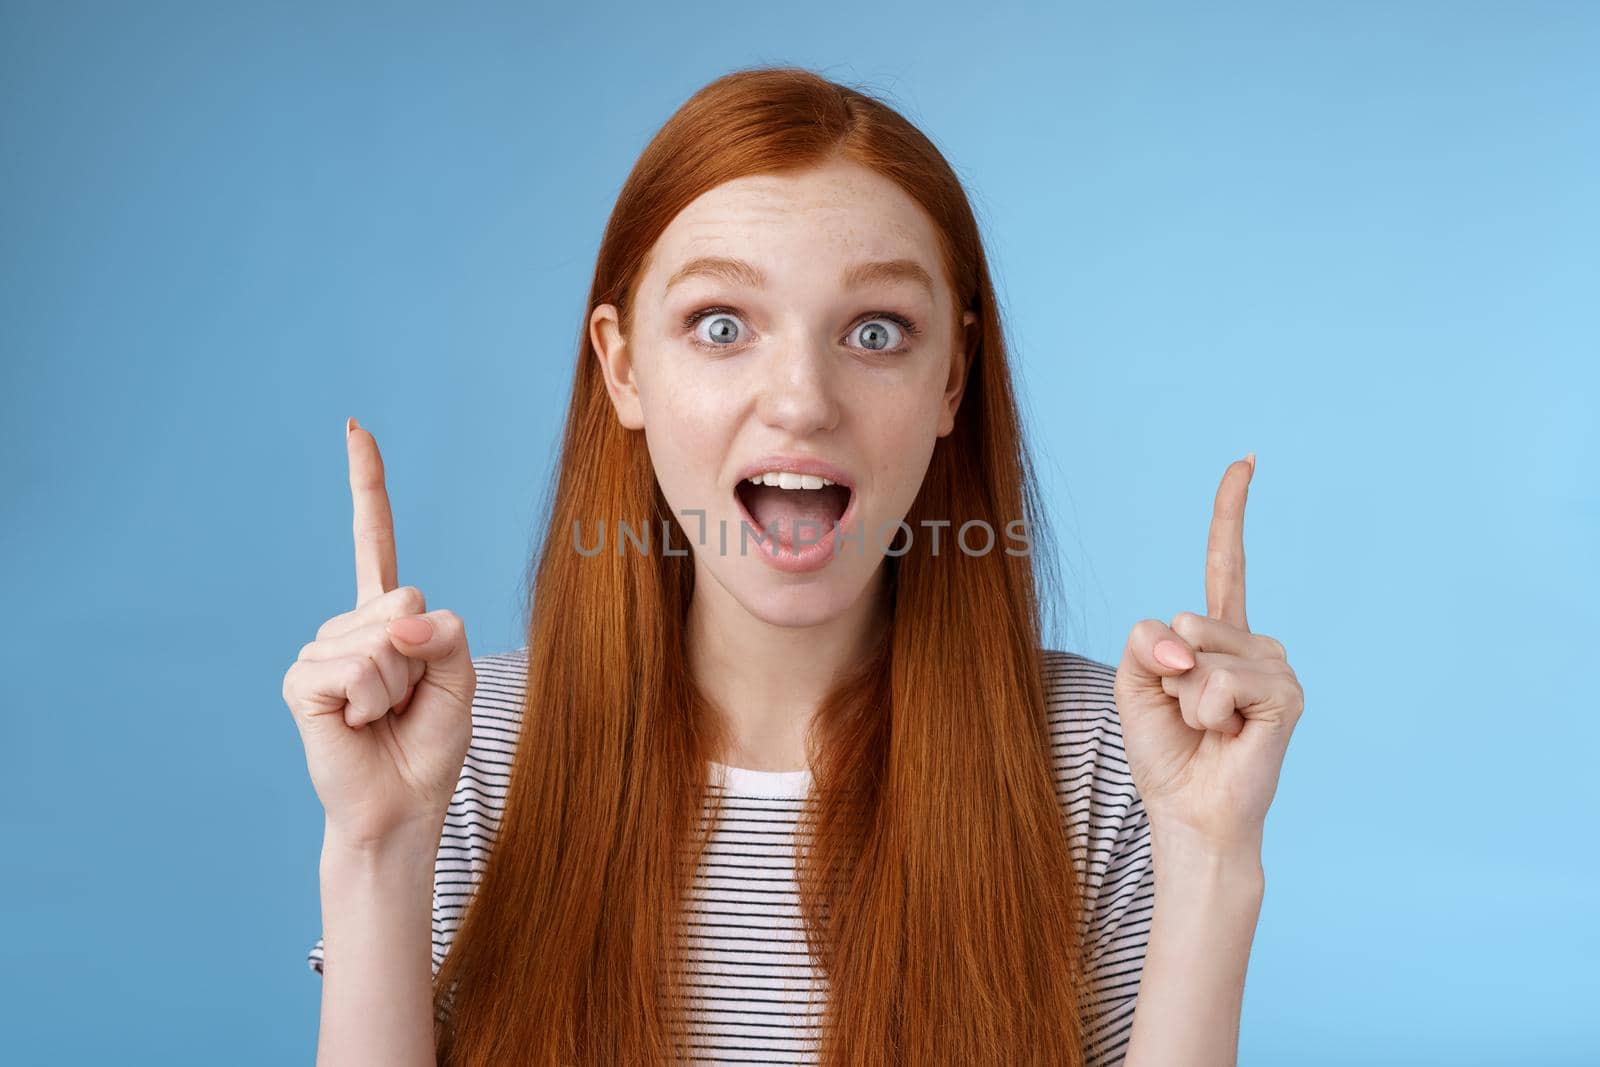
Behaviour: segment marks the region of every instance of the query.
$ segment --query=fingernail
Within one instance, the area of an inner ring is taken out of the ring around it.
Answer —
[[[1195,665],[1194,657],[1187,647],[1171,640],[1161,640],[1154,646],[1153,653],[1156,659],[1165,666],[1175,669],[1189,669]]]
[[[412,616],[392,620],[386,628],[389,633],[408,643],[415,644],[424,644],[433,637],[433,629],[429,620],[420,616]]]
[[[1250,464],[1252,475],[1255,471],[1256,465],[1256,460],[1255,453],[1251,452],[1244,459]]]
[[[346,440],[357,426],[358,425],[355,418],[352,416],[347,418],[346,431]]]

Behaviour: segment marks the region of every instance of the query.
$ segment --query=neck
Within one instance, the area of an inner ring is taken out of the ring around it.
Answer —
[[[722,717],[729,745],[719,761],[738,767],[766,771],[793,771],[808,767],[806,732],[817,708],[839,677],[857,663],[885,620],[882,609],[885,571],[881,565],[851,608],[817,625],[798,627],[775,625],[751,615],[704,567],[697,567],[686,632],[690,670],[696,685]]]

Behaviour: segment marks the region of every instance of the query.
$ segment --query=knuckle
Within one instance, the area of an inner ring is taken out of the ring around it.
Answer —
[[[1152,641],[1160,637],[1168,629],[1165,624],[1154,618],[1145,618],[1137,622],[1133,628],[1131,637],[1136,640],[1143,640]]]
[[[377,669],[371,659],[365,656],[357,656],[346,659],[340,673],[347,691],[356,689],[370,682],[377,675]]]
[[[302,722],[307,718],[307,705],[312,694],[306,691],[314,686],[314,681],[305,677],[305,668],[297,663],[286,672],[282,688],[282,697],[291,715],[297,723]]]
[[[308,659],[310,653],[314,648],[318,641],[314,641],[303,644],[297,654],[296,659],[296,663]]]
[[[413,585],[405,585],[397,588],[390,595],[395,601],[395,607],[407,614],[420,614],[426,611],[426,603],[424,594],[419,588]]]
[[[359,650],[375,668],[382,664],[399,661],[404,658],[402,653],[395,649],[387,629],[388,621],[379,619],[375,621],[362,632]]]
[[[1264,655],[1276,660],[1287,661],[1287,652],[1285,646],[1278,640],[1268,635],[1259,634],[1255,635]]]
[[[1179,612],[1173,616],[1170,625],[1171,629],[1187,639],[1199,628],[1200,618],[1193,612],[1185,610]]]
[[[453,637],[460,635],[464,635],[465,629],[464,623],[457,613],[448,609],[440,609],[432,615],[436,626],[443,632]]]

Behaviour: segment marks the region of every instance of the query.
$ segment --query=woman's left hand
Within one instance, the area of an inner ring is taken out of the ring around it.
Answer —
[[[1151,820],[1153,836],[1179,831],[1219,853],[1259,848],[1265,816],[1274,795],[1289,739],[1304,707],[1303,691],[1280,642],[1269,636],[1251,633],[1246,620],[1243,521],[1248,486],[1254,472],[1253,455],[1228,466],[1216,495],[1206,558],[1206,617],[1180,611],[1169,625],[1150,618],[1134,625],[1116,676],[1114,691],[1132,777]]]

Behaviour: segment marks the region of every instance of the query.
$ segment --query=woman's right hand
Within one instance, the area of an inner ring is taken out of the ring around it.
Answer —
[[[325,811],[327,832],[353,847],[378,847],[414,832],[435,836],[453,794],[469,745],[476,678],[462,620],[450,610],[427,611],[422,592],[413,586],[397,587],[393,525],[380,454],[373,436],[350,419],[347,425],[347,450],[353,503],[357,598],[355,609],[325,621],[285,674],[282,693],[300,731],[313,784]]]

